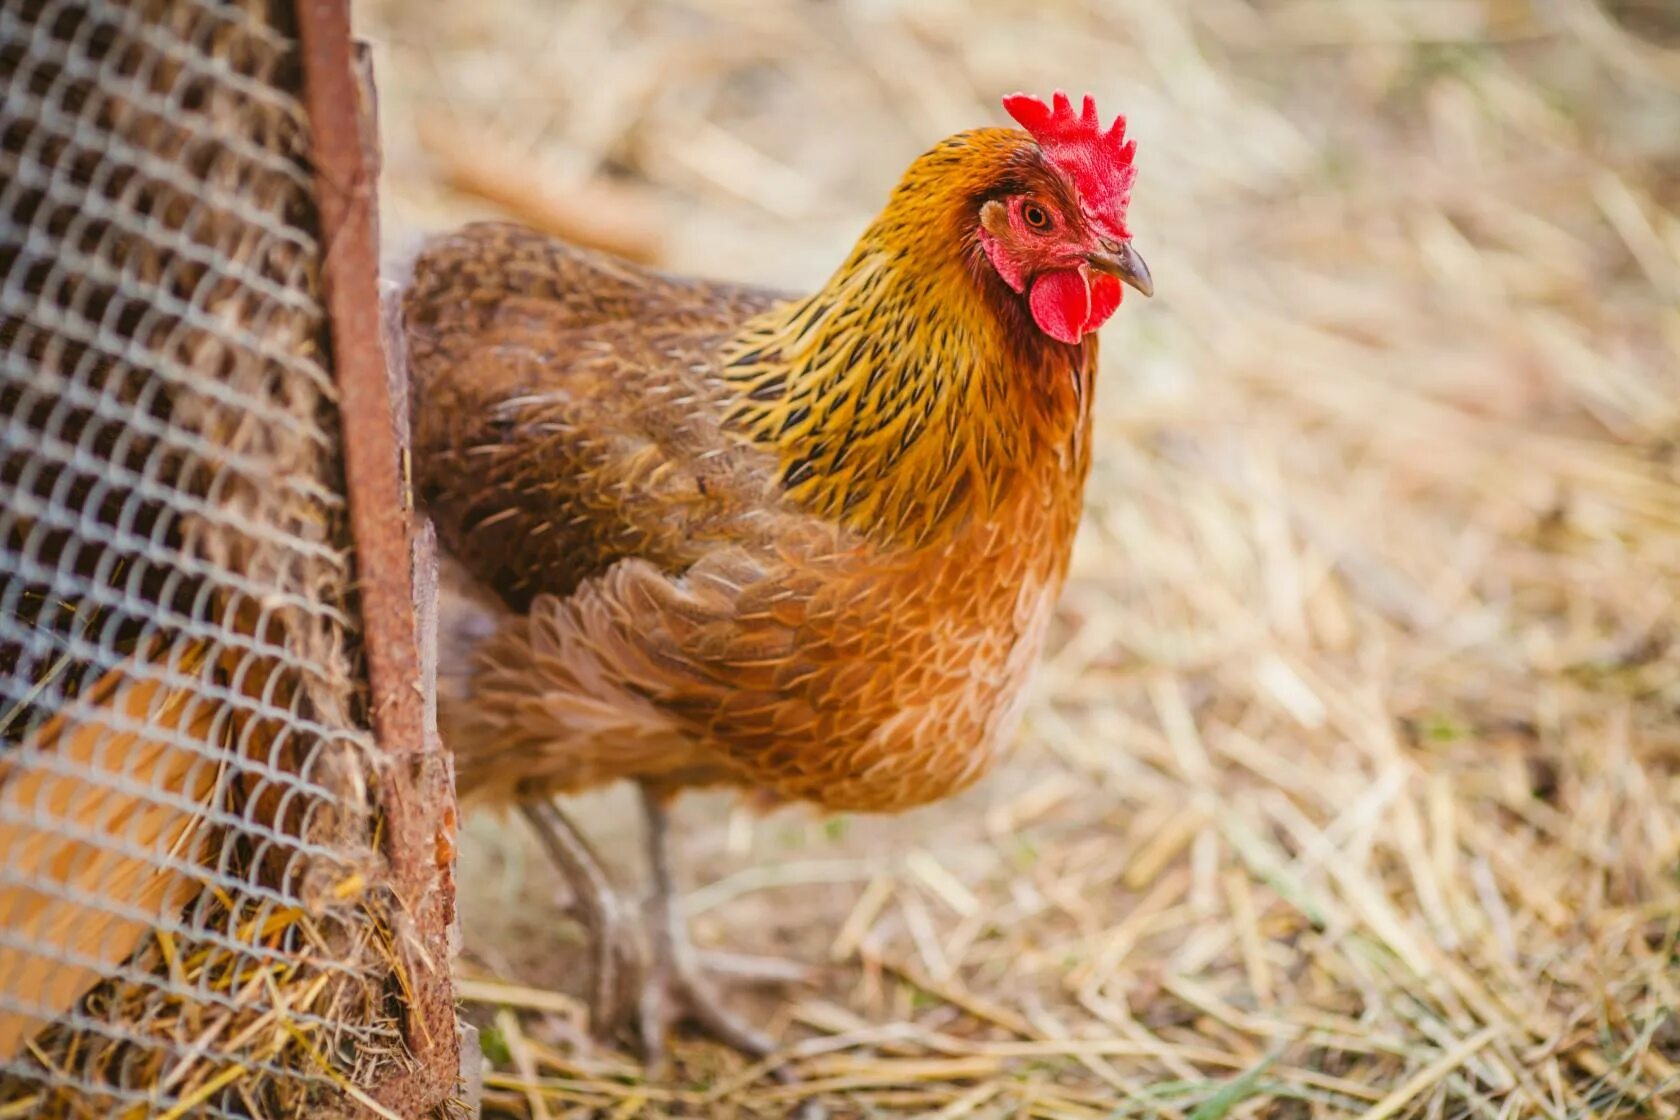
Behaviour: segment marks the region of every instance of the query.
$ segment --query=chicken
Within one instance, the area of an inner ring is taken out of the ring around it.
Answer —
[[[699,983],[672,903],[663,811],[678,790],[717,784],[833,810],[896,812],[953,795],[981,777],[1009,740],[1066,571],[1089,463],[1096,330],[1122,302],[1122,281],[1150,295],[1151,281],[1126,225],[1135,154],[1122,117],[1104,129],[1089,96],[1078,113],[1059,91],[1052,105],[1019,93],[1003,101],[1023,130],[987,127],[949,137],[917,159],[830,281],[804,299],[721,282],[668,277],[504,224],[474,225],[427,245],[401,303],[412,394],[414,483],[446,553],[440,628],[439,728],[455,756],[463,801],[521,806],[575,885],[596,938],[594,1004],[610,1020],[619,914],[589,849],[551,799],[626,778],[643,787],[657,906],[651,971],[641,1007],[644,1046],[655,1053],[674,999],[725,1040],[759,1053],[770,1043],[732,1018]]]

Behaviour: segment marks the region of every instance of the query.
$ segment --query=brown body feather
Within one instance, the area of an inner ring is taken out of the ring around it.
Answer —
[[[668,788],[723,782],[838,809],[894,811],[942,797],[974,781],[1006,740],[1064,575],[1087,469],[1094,338],[1067,346],[1036,333],[1016,297],[979,258],[973,215],[986,193],[1048,178],[1023,133],[991,128],[955,136],[920,158],[830,283],[809,299],[654,274],[505,225],[474,226],[433,243],[420,258],[403,306],[415,405],[415,483],[446,548],[439,718],[467,796],[501,800],[577,790],[627,777]]]

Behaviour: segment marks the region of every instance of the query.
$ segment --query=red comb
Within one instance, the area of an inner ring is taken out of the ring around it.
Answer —
[[[1048,160],[1072,180],[1088,216],[1104,225],[1113,236],[1127,239],[1126,213],[1135,176],[1135,141],[1125,141],[1126,117],[1118,115],[1106,133],[1102,128],[1092,95],[1084,95],[1081,114],[1076,115],[1066,94],[1058,89],[1053,96],[1053,106],[1030,94],[1016,93],[1003,97],[1004,109],[1033,137]]]

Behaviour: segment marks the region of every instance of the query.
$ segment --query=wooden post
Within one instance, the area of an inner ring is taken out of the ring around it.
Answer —
[[[371,73],[356,64],[346,0],[299,0],[297,6],[323,254],[322,273],[334,374],[339,390],[343,454],[373,726],[381,756],[375,795],[381,814],[388,886],[395,895],[393,941],[407,979],[404,1038],[416,1063],[370,1089],[381,1104],[405,1118],[431,1115],[456,1092],[461,1066],[451,969],[455,915],[453,871],[457,815],[449,759],[438,738],[423,669],[421,619],[430,613],[427,545],[411,533],[412,500],[401,464],[406,433],[399,430],[392,386],[405,383],[388,368],[378,283],[379,252],[376,213],[378,150]]]

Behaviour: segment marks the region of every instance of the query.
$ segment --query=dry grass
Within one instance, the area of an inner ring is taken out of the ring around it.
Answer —
[[[1680,27],[1665,0],[1625,0],[1611,20],[1589,0],[1211,0],[1163,3],[724,3],[392,2],[365,7],[362,32],[378,40],[388,157],[386,224],[393,241],[488,210],[445,184],[473,182],[454,132],[502,154],[501,204],[554,225],[656,243],[669,266],[804,286],[820,280],[913,154],[948,131],[1002,119],[995,97],[1011,89],[1089,88],[1129,116],[1142,153],[1133,221],[1160,295],[1128,304],[1105,331],[1097,469],[1060,628],[1017,756],[972,796],[897,820],[750,819],[713,798],[684,803],[690,906],[701,943],[820,964],[818,984],[762,1004],[803,1082],[785,1087],[701,1041],[679,1045],[677,1074],[650,1086],[629,1057],[578,1048],[575,965],[550,875],[510,824],[476,821],[463,849],[469,1003],[489,1042],[488,1110],[512,1116],[781,1116],[809,1097],[837,1116],[1038,1117],[1675,1117],[1680,1111]],[[633,849],[612,799],[595,816],[604,845],[629,862]]]
[[[297,1116],[322,1106],[322,1081],[330,1082],[374,1117],[396,1118],[358,1085],[375,1084],[388,1066],[401,1061],[399,1033],[379,986],[354,973],[359,961],[383,958],[399,974],[401,967],[381,910],[370,904],[320,919],[294,907],[268,911],[256,904],[237,902],[217,888],[217,904],[207,912],[240,942],[290,954],[294,963],[260,960],[215,946],[195,945],[183,953],[170,934],[159,931],[128,964],[136,976],[169,976],[172,983],[109,979],[87,999],[86,1016],[104,1028],[84,1029],[69,1020],[52,1025],[25,1045],[35,1064],[48,1073],[31,1084],[0,1082],[0,1120],[83,1120],[97,1116],[123,1120],[183,1120],[210,1106],[256,1117]],[[142,1084],[171,1106],[102,1092],[100,1086]],[[342,883],[339,895],[354,902],[364,884],[355,878]]]

